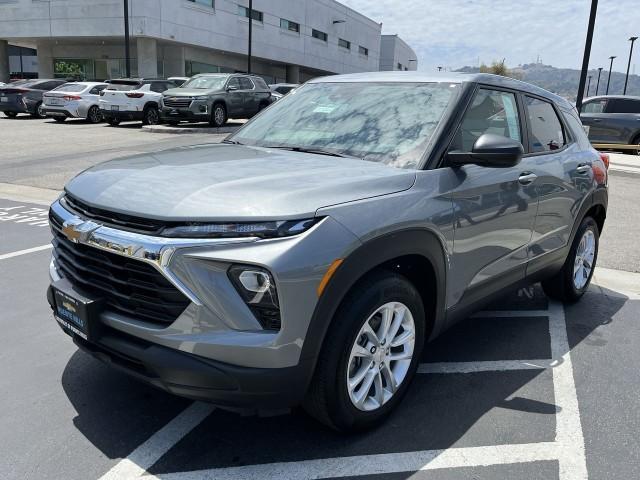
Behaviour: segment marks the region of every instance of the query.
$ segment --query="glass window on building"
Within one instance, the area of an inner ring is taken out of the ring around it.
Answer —
[[[300,31],[300,24],[285,19],[281,19],[280,22],[280,26],[282,29],[297,33],[301,32]]]
[[[351,46],[351,43],[348,41],[340,38],[338,42],[338,45],[343,48],[348,49],[350,50]]]
[[[314,29],[312,29],[312,37],[323,41],[326,42],[328,41],[328,35],[324,32]]]
[[[258,22],[263,23],[263,19],[264,15],[263,12],[253,9],[252,12],[252,18],[253,20]],[[238,5],[238,14],[243,17],[249,18],[249,9],[246,7]]]
[[[403,70],[403,65],[400,63],[397,64],[397,69],[399,70]]]
[[[368,48],[361,46],[359,46],[359,54],[366,56],[370,55],[369,54],[369,52]]]
[[[215,0],[186,0],[196,4],[206,6],[206,7],[215,8]]]
[[[190,77],[202,73],[221,73],[221,67],[213,65],[194,61],[187,60],[185,63],[185,76]]]

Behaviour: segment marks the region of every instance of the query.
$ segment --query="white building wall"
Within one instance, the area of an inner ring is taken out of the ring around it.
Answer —
[[[253,55],[259,59],[280,64],[280,68],[286,68],[286,64],[298,65],[304,68],[335,73],[343,73],[378,70],[380,55],[380,41],[381,25],[334,0],[253,0],[254,9],[264,12],[263,22],[253,22]],[[130,30],[132,37],[132,58],[139,37],[155,39],[158,43],[143,42],[145,53],[157,51],[158,58],[174,69],[178,66],[173,54],[183,54],[185,60],[197,60],[209,63],[212,58],[225,61],[224,66],[234,65],[238,70],[246,68],[246,60],[239,60],[247,53],[248,19],[238,16],[238,4],[248,6],[248,0],[216,0],[214,9],[183,0],[130,0]],[[1,0],[0,5],[0,38],[43,46],[47,51],[41,58],[65,56],[72,58],[120,58],[124,56],[122,43],[123,25],[122,0]],[[301,24],[299,33],[290,32],[279,27],[281,18]],[[313,27],[328,34],[328,43],[311,37]],[[338,46],[339,37],[351,42],[351,51]],[[144,59],[144,71],[153,71],[151,59]],[[360,44],[369,50],[369,56],[358,54]]]
[[[406,42],[396,35],[381,35],[380,62],[379,67],[380,71],[417,70],[417,58],[416,54]]]

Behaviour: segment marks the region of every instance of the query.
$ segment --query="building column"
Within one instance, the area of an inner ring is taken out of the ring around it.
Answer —
[[[157,65],[158,60],[157,51],[157,41],[154,39],[142,37],[138,37],[136,40],[137,50],[137,58],[138,76],[142,78],[154,78],[158,76]]]
[[[53,47],[51,43],[43,41],[39,41],[37,44],[38,75],[39,78],[53,78],[54,74],[53,61]]]
[[[300,67],[297,65],[287,65],[286,68],[286,79],[287,83],[291,83],[298,84],[300,83]]]
[[[8,45],[8,41],[4,40],[0,40],[0,82],[8,83],[10,74],[9,58]]]
[[[177,76],[184,77],[185,75],[185,56],[184,47],[175,45],[168,45],[163,47],[163,51],[164,71],[165,77]]]

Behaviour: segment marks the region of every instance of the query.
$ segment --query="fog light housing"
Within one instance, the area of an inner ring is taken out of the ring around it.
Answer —
[[[199,111],[202,113],[207,113],[207,105],[205,104],[199,106]]]
[[[281,327],[281,321],[278,297],[275,282],[271,274],[265,269],[259,267],[248,265],[232,265],[228,271],[228,275],[232,283],[240,295],[252,312],[258,321],[265,330],[279,330]]]

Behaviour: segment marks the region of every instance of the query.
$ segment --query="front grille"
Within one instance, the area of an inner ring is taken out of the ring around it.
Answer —
[[[55,228],[53,228],[54,236],[54,256],[60,273],[73,284],[90,294],[104,299],[108,309],[117,313],[162,326],[172,323],[186,308],[190,303],[187,297],[172,284],[158,271],[152,266],[140,261],[97,249],[86,245],[73,243]],[[61,220],[50,214],[50,220],[54,226],[59,225]]]
[[[163,102],[164,106],[172,108],[188,108],[192,102],[192,98],[176,97],[164,97]]]
[[[98,221],[102,224],[129,231],[148,234],[157,234],[167,225],[161,222],[149,219],[141,218],[100,209],[92,207],[67,194],[60,200],[65,208],[73,213],[79,214],[82,217]]]

